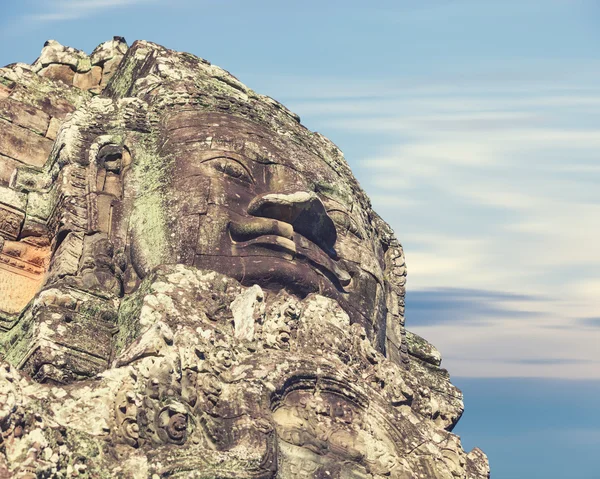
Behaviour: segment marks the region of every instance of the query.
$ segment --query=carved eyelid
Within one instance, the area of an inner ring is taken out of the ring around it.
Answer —
[[[216,160],[227,160],[232,161],[236,163],[243,168],[248,177],[251,181],[252,183],[256,183],[256,182],[252,174],[249,170],[244,163],[237,159],[232,157],[223,155],[213,157],[204,159],[199,163],[202,164]]]

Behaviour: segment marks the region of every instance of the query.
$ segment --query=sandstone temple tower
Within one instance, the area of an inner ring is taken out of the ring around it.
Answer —
[[[89,55],[49,40],[33,65],[17,63],[0,69],[0,478],[175,478],[488,479],[487,457],[477,448],[466,454],[453,430],[463,411],[462,393],[452,385],[436,348],[404,327],[406,267],[402,247],[387,224],[374,212],[338,148],[322,135],[307,130],[296,115],[271,98],[255,93],[227,72],[198,57],[139,40],[130,47],[117,36]]]

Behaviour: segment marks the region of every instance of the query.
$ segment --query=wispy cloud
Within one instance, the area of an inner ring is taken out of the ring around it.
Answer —
[[[545,298],[515,293],[472,289],[452,288],[437,288],[424,290],[407,290],[406,305],[407,317],[410,327],[430,326],[436,324],[451,323],[460,327],[481,325],[490,320],[513,317],[519,320],[542,314],[531,307],[525,309],[524,305],[530,302],[533,306]]]
[[[42,22],[46,23],[81,19],[92,15],[102,11],[139,4],[148,3],[154,3],[158,0],[51,0],[43,3],[43,11],[39,13],[31,13],[26,16],[25,20],[33,22]]]
[[[555,298],[510,292],[454,288],[440,288],[417,291],[408,289],[406,301],[406,316],[408,328],[426,338],[439,348],[444,359],[444,365],[455,375],[466,377],[548,377],[572,379],[600,379],[600,361],[597,356],[597,345],[600,340],[600,330],[597,326],[597,318],[576,319],[570,316],[568,311]]]
[[[581,325],[593,328],[597,328],[600,329],[600,317],[590,317],[586,318],[579,318],[578,321]]]
[[[558,63],[551,61],[534,64],[508,76],[496,71],[485,74],[454,74],[447,72],[442,76],[411,76],[410,71],[398,77],[378,77],[374,70],[365,70],[366,75],[340,76],[311,76],[283,75],[276,72],[269,74],[268,79],[252,70],[243,74],[243,80],[249,84],[261,83],[261,90],[269,91],[270,95],[307,114],[324,112],[327,107],[331,113],[346,101],[350,101],[364,108],[386,106],[386,110],[392,110],[402,102],[415,105],[420,110],[427,107],[462,111],[475,107],[508,107],[504,100],[520,99],[524,105],[575,104],[584,104],[591,98],[597,99],[596,95],[600,90],[597,83],[597,77],[600,70],[600,62],[592,60],[563,59]]]
[[[450,370],[453,375],[464,377],[538,377],[572,379],[600,379],[600,362],[597,356],[597,346],[600,339],[600,331],[577,327],[575,323],[557,316],[525,315],[515,310],[506,312],[503,317],[498,311],[494,311],[494,320],[482,310],[481,321],[475,324],[446,322],[411,328],[417,333],[426,338],[440,349],[443,359],[443,366]],[[553,330],[543,327],[548,324],[569,324],[567,328]]]

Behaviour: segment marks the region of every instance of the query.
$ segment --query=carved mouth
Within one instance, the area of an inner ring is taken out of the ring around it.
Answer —
[[[232,242],[237,250],[260,248],[282,252],[290,257],[290,259],[309,264],[342,287],[349,286],[352,277],[336,263],[337,255],[333,250],[328,254],[319,246],[304,236],[294,231],[293,225],[277,220],[257,217],[230,222],[228,228]]]

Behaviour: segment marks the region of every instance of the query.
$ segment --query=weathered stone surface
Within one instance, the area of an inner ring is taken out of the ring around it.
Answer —
[[[40,70],[39,74],[44,77],[57,81],[61,81],[67,85],[73,85],[76,73],[71,66],[62,64],[52,64]]]
[[[44,165],[52,147],[52,141],[27,129],[15,125],[6,121],[0,120],[0,154],[4,155],[29,165],[40,167]]]
[[[462,393],[451,384],[438,351],[424,339],[404,329],[405,265],[403,250],[389,226],[374,212],[339,150],[324,137],[303,127],[297,116],[272,99],[252,91],[227,72],[199,58],[140,40],[129,47],[119,36],[88,54],[49,40],[34,65],[16,64],[0,70],[0,253],[0,377],[0,477],[74,477],[191,478],[488,479],[488,460],[478,448],[467,454],[452,431],[463,411]]]
[[[75,49],[70,47],[66,47],[54,40],[50,40],[46,42],[39,58],[34,62],[33,67],[34,71],[40,72],[44,68],[46,68],[51,65],[63,65],[71,67],[72,71],[77,71],[79,64],[84,62],[87,57],[84,52]],[[88,68],[82,71],[90,70]]]
[[[51,117],[49,123],[48,128],[45,135],[48,139],[55,140],[62,122],[55,117]]]
[[[255,324],[261,321],[264,310],[264,294],[260,286],[254,285],[238,297],[231,303],[230,308],[233,315],[235,336],[237,340],[248,341],[253,341],[255,333]]]
[[[90,90],[99,86],[102,79],[102,68],[98,66],[94,66],[88,71],[84,73],[75,73],[73,80],[73,86],[86,90]]]
[[[0,186],[0,204],[2,204],[10,207],[13,209],[20,211],[25,212],[27,207],[27,195],[13,189],[6,187]]]
[[[49,245],[38,245],[26,242],[9,241],[4,241],[0,250],[0,310],[11,314],[20,312],[40,289],[50,255]],[[2,212],[0,210],[0,219]]]
[[[440,366],[442,360],[441,355],[437,349],[423,338],[412,332],[406,330],[406,341],[409,354],[426,362],[435,366]]]
[[[50,116],[43,111],[33,107],[28,107],[7,97],[6,99],[0,101],[0,117],[19,126],[29,129],[40,135],[44,135],[47,131],[50,120]]]
[[[22,165],[22,163],[18,161],[8,157],[0,154],[0,185],[4,186],[8,186],[11,178],[16,171],[18,166]]]
[[[17,239],[20,233],[22,224],[25,217],[24,213],[14,209],[12,207],[0,204],[0,235],[6,239]]]

